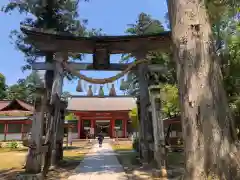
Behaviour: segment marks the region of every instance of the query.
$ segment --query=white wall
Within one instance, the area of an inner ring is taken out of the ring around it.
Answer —
[[[20,133],[10,133],[12,134],[7,134],[6,136],[6,140],[21,140],[22,136],[22,134]],[[4,134],[1,133],[0,136],[0,141],[3,141],[4,139]]]

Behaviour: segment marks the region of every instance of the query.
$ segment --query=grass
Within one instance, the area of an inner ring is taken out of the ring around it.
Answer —
[[[81,161],[92,146],[92,145],[85,141],[81,142],[77,142],[73,143],[73,146],[68,149],[64,149],[64,156],[63,161],[61,161],[58,167],[50,171],[49,172],[46,180],[65,180],[73,172],[76,166],[78,166]],[[14,180],[16,176],[17,173],[24,171],[24,169],[22,169],[24,162],[25,164],[25,159],[27,152],[25,148],[25,150],[21,149],[0,148],[0,179],[3,180]]]
[[[111,144],[113,148],[117,154],[117,157],[121,165],[124,167],[125,171],[130,179],[154,179],[152,176],[152,169],[156,168],[155,165],[157,164],[153,163],[147,168],[143,168],[141,164],[137,158],[138,154],[139,153],[134,152],[130,141],[125,141],[127,142],[120,142]],[[167,158],[168,165],[175,168],[182,167],[183,167],[184,157],[183,153],[179,152],[169,152]]]
[[[132,142],[130,141],[122,141],[118,143],[112,143],[112,147],[113,149],[117,154],[117,158],[119,162],[123,167],[126,173],[131,180],[131,178],[129,177],[133,176],[134,170],[141,167],[141,165],[137,158],[138,152],[137,154],[134,150],[133,152]]]
[[[13,152],[26,152],[29,150],[26,148],[0,148],[0,153]]]

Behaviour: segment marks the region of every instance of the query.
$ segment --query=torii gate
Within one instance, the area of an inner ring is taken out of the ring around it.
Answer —
[[[117,80],[113,78],[107,78],[107,80],[95,80],[84,76],[76,71],[89,70],[124,71],[115,76],[116,79],[122,76],[130,70],[135,71],[139,80],[140,90],[140,116],[141,136],[140,140],[142,149],[142,155],[144,162],[148,163],[152,161],[154,157],[154,144],[152,118],[150,118],[148,108],[150,104],[148,87],[149,85],[147,75],[149,71],[164,72],[165,68],[161,66],[149,64],[150,62],[145,61],[148,52],[151,51],[160,50],[164,51],[169,49],[171,42],[171,32],[165,32],[152,35],[128,36],[111,36],[89,37],[77,37],[58,32],[52,33],[45,32],[40,29],[25,27],[20,28],[27,36],[27,40],[40,50],[42,54],[49,52],[55,53],[55,60],[52,64],[46,63],[32,63],[32,70],[43,70],[54,71],[54,81],[52,89],[52,93],[51,104],[59,104],[55,101],[60,98],[62,91],[63,74],[64,69],[77,76],[93,83],[103,84]],[[110,64],[110,54],[125,54],[130,53],[137,58],[136,64]],[[93,63],[82,63],[68,62],[68,52],[75,53],[84,53],[93,54]],[[55,107],[55,117],[59,108]],[[56,125],[52,128],[57,132]],[[55,121],[59,123],[56,119]]]

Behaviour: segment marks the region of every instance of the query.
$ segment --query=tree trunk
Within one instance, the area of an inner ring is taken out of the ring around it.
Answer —
[[[205,6],[203,0],[168,0],[168,4],[172,33],[174,59],[177,65],[177,74],[180,97],[182,122],[186,161],[186,172],[184,180],[198,180],[205,179],[209,176],[216,176],[220,179],[236,179],[231,171],[229,157],[229,153],[237,149],[234,143],[236,137],[233,122],[230,113],[225,92],[222,81],[222,76],[219,62],[215,53],[214,44],[212,37],[211,27],[208,18]]]

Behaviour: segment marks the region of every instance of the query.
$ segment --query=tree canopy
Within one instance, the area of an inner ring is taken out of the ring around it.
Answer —
[[[93,29],[88,31],[85,26],[88,20],[81,20],[78,12],[78,8],[79,0],[74,0],[56,1],[48,0],[44,1],[40,0],[25,0],[19,1],[9,1],[9,3],[2,7],[2,11],[6,13],[10,13],[15,10],[26,16],[20,23],[20,25],[31,26],[31,27],[40,28],[47,30],[58,31],[81,36],[90,36],[96,34],[101,34],[101,29]],[[11,33],[11,38],[17,49],[24,54],[26,63],[22,68],[24,69],[22,70],[31,69],[31,63],[42,59],[43,55],[39,50],[30,43],[25,41],[26,37],[23,33],[15,29]],[[81,60],[82,56],[81,54],[70,54],[72,60]]]
[[[7,95],[6,88],[7,90],[6,80],[4,75],[0,73],[0,99],[5,99]]]

